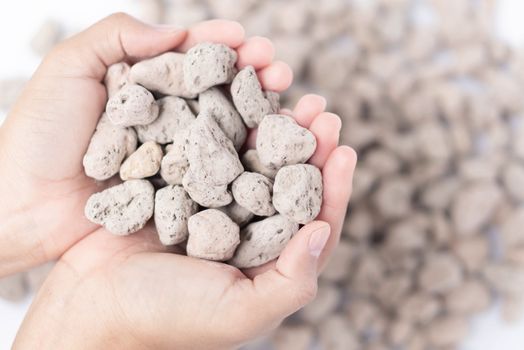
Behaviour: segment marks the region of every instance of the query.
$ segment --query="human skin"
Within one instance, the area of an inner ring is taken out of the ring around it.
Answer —
[[[338,116],[325,112],[325,99],[314,95],[305,95],[291,113],[300,124],[310,129],[317,136],[318,147],[310,162],[322,169],[324,180],[324,203],[318,219],[301,229],[290,242],[279,259],[258,268],[242,271],[228,265],[200,260],[173,253],[161,245],[153,229],[149,227],[130,237],[115,237],[88,221],[82,213],[87,197],[110,185],[110,181],[100,185],[84,175],[82,159],[107,98],[105,89],[101,82],[109,65],[124,60],[132,62],[174,49],[182,52],[202,41],[220,42],[238,50],[240,67],[253,64],[265,89],[283,92],[292,82],[292,73],[286,64],[273,61],[273,47],[268,39],[257,37],[245,39],[243,28],[237,23],[219,20],[200,23],[186,30],[148,26],[124,14],[115,14],[60,44],[46,57],[12,109],[0,131],[0,256],[0,276],[20,271],[47,261],[58,259],[58,263],[36,297],[17,336],[14,348],[134,348],[221,349],[233,348],[275,327],[285,317],[309,302],[315,296],[318,274],[338,241],[351,189],[351,182],[356,160],[356,153],[347,146],[337,146],[340,123]],[[257,132],[252,132],[247,145],[252,145]]]

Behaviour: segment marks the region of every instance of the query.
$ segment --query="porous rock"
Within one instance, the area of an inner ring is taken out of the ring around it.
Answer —
[[[149,141],[153,141],[159,144],[166,144],[172,142],[175,134],[185,129],[195,120],[195,116],[192,112],[184,99],[176,97],[169,96],[158,100],[159,114],[156,120],[147,125],[140,125],[135,127],[140,142],[144,143]]]
[[[253,66],[245,66],[235,77],[231,85],[231,94],[236,108],[242,117],[245,123],[249,128],[253,128],[259,125],[262,120],[266,115],[277,113],[280,107],[278,94],[270,91],[263,91]]]
[[[306,224],[314,220],[319,213],[321,208],[323,187],[322,180],[322,176],[319,169],[312,165],[306,164],[299,164],[286,166],[280,169],[276,176],[273,191],[273,203],[277,211],[291,220],[301,224]]]
[[[126,127],[140,125],[146,125],[151,123],[158,117],[159,107],[152,94],[140,85],[132,84],[127,84],[109,99],[106,106],[106,112],[110,121],[117,126]]]
[[[231,82],[236,72],[235,66],[237,59],[237,52],[223,44],[205,42],[196,45],[189,50],[186,55],[183,62],[183,72],[185,85],[191,93],[200,93],[214,86]]]
[[[196,97],[196,93],[189,91],[185,84],[183,66],[185,55],[181,53],[168,52],[158,56],[145,60],[139,62],[135,64],[131,68],[129,75],[129,80],[133,83],[138,84],[149,90],[172,96],[176,96],[186,98],[192,98]]]
[[[271,216],[275,213],[275,209],[272,204],[273,184],[271,180],[260,174],[251,172],[244,172],[233,181],[231,188],[233,196],[236,202],[256,215],[261,216]]]
[[[278,257],[291,238],[298,230],[298,225],[281,215],[275,215],[260,221],[249,224],[241,231],[241,242],[237,249],[235,255],[228,263],[239,268],[246,268],[259,266]]]
[[[186,249],[188,256],[217,261],[224,261],[230,259],[233,255],[237,246],[240,242],[238,225],[231,220],[227,215],[220,211],[215,209],[207,209],[196,214],[190,217],[188,222],[189,236]]]
[[[218,87],[213,87],[199,94],[199,108],[200,110],[212,115],[218,125],[224,133],[233,143],[237,151],[243,146],[247,136],[247,131],[242,119],[230,101]]]
[[[289,116],[275,114],[266,116],[259,125],[256,144],[256,147],[260,161],[264,166],[269,168],[278,169],[286,165],[292,165],[306,162],[314,153],[317,145],[315,136],[307,129],[300,126]]]
[[[131,180],[92,195],[88,200],[85,209],[85,215],[90,221],[103,226],[110,232],[117,235],[129,235],[143,228],[149,219],[153,216],[154,204],[154,187],[146,180]]]
[[[190,167],[193,177],[196,181],[214,186],[220,186],[229,184],[244,170],[232,142],[227,138],[214,119],[210,114],[201,113],[193,123],[190,128],[188,142],[186,148],[186,152]]]
[[[186,153],[186,146],[188,142],[189,133],[189,129],[185,129],[176,133],[173,139],[173,143],[166,147],[166,153],[161,162],[160,174],[162,178],[167,183],[171,185],[181,185],[184,177],[189,167],[189,162]]]
[[[120,169],[120,176],[122,180],[141,179],[155,175],[159,171],[163,153],[162,148],[154,142],[150,141],[143,144],[132,154],[125,160]]]
[[[93,135],[83,159],[84,170],[87,176],[101,181],[106,180],[118,173],[123,160],[135,151],[137,144],[137,137],[134,129],[114,126],[109,122],[105,113],[101,118]]]
[[[167,186],[157,191],[155,198],[155,209],[154,218],[156,227],[161,243],[167,246],[177,244],[186,240],[188,236],[188,219],[198,211],[198,206],[189,196],[185,191],[182,186]]]
[[[125,85],[129,84],[129,72],[131,68],[128,64],[124,62],[119,62],[121,63],[116,63],[108,67],[106,74],[104,78],[104,83],[107,93],[109,99],[116,93],[122,89]]]

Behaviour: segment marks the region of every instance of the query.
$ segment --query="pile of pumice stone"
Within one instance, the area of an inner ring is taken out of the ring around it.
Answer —
[[[316,150],[316,138],[310,131],[298,125],[291,116],[279,114],[279,94],[263,90],[253,66],[236,69],[237,52],[222,44],[200,43],[185,53],[168,52],[132,65],[121,63],[109,67],[105,80],[108,96],[105,113],[101,117],[83,160],[85,173],[97,181],[107,180],[118,174],[123,183],[90,196],[85,208],[85,217],[116,235],[129,235],[141,230],[152,217],[161,242],[167,246],[184,244],[188,256],[215,261],[226,261],[239,269],[258,266],[276,258],[301,225],[311,222],[319,213],[322,201],[322,177],[320,169],[306,163]],[[257,128],[256,149],[246,149],[245,144],[250,128]]]

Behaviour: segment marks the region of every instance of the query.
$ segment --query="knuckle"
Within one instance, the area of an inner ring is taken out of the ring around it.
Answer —
[[[318,286],[316,282],[317,281],[314,282],[306,283],[301,286],[297,291],[295,295],[295,299],[298,307],[302,307],[308,304],[315,299],[315,298],[317,294]]]
[[[127,14],[123,12],[117,12],[113,13],[107,17],[106,17],[104,21],[109,23],[112,24],[119,24],[127,22],[131,17]]]

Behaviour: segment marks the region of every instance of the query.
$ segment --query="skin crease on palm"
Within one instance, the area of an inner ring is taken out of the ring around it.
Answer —
[[[132,62],[170,50],[184,51],[202,41],[220,42],[238,50],[238,66],[254,65],[264,89],[282,92],[292,83],[292,72],[285,63],[273,61],[274,49],[269,39],[258,37],[245,39],[243,27],[234,22],[217,20],[200,23],[186,30],[148,26],[124,14],[115,14],[56,47],[43,61],[0,129],[0,194],[0,277],[54,259],[60,259],[36,297],[15,341],[15,348],[126,348],[226,349],[233,348],[274,328],[287,316],[308,303],[315,295],[318,274],[338,242],[351,190],[351,183],[357,156],[351,148],[337,145],[341,122],[338,116],[325,112],[326,102],[321,96],[305,95],[292,110],[281,111],[293,116],[299,124],[310,129],[317,136],[318,147],[310,162],[322,169],[324,185],[323,205],[318,220],[303,227],[293,238],[277,260],[260,267],[242,271],[225,264],[189,258],[160,245],[153,227],[148,226],[139,233],[125,237],[113,236],[87,221],[82,212],[87,197],[109,185],[96,183],[84,175],[81,161],[107,98],[102,80],[108,65],[124,60]],[[313,254],[311,246],[319,246],[319,237],[329,238],[324,248]],[[247,143],[248,147],[253,146],[257,133],[253,129]]]

